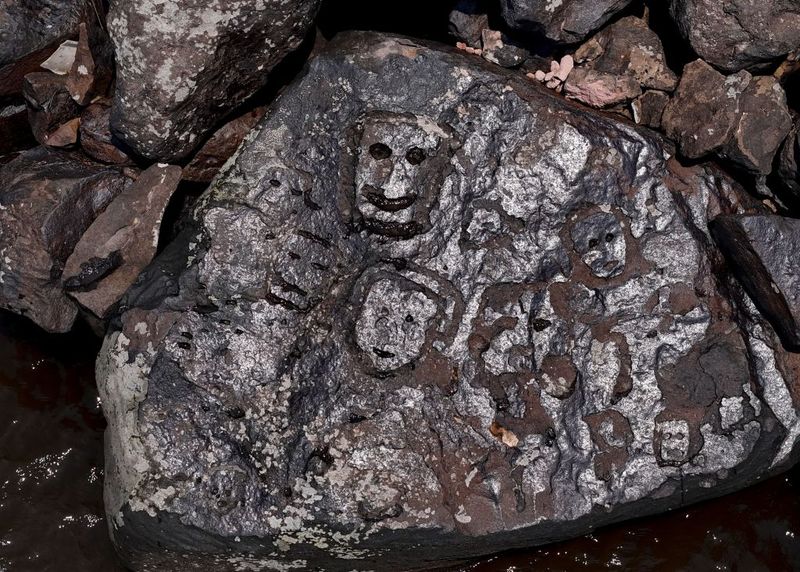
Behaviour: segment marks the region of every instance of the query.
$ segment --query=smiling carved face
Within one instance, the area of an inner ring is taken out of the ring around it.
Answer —
[[[366,229],[373,233],[399,239],[411,238],[430,229],[430,213],[444,179],[451,154],[449,136],[442,127],[430,120],[408,115],[380,113],[368,117],[363,121],[355,171],[355,205]]]

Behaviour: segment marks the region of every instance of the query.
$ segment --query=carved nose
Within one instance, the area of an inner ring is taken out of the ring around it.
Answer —
[[[391,198],[387,197],[384,189],[378,188],[371,185],[364,185],[362,193],[367,201],[379,209],[388,212],[396,212],[407,209],[414,204],[418,197],[417,193],[410,193],[400,197]]]

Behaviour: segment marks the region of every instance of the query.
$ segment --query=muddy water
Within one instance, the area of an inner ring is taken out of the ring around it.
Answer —
[[[102,435],[104,424],[93,380],[93,360],[100,344],[87,330],[66,336],[45,336],[24,321],[0,312],[0,572],[122,572],[107,538],[102,506]],[[472,572],[633,570],[638,571],[800,571],[800,469],[734,495],[666,515],[627,523],[583,538],[526,552],[492,558],[464,569]]]

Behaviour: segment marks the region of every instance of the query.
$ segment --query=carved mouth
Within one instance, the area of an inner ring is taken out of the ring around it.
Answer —
[[[415,193],[411,193],[397,198],[387,198],[384,190],[375,187],[371,185],[365,185],[362,189],[362,194],[367,201],[379,209],[388,212],[396,212],[407,209],[412,206],[419,196]]]

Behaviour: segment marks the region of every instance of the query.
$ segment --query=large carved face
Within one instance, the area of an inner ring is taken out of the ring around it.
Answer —
[[[410,115],[380,112],[367,115],[359,125],[360,140],[356,149],[355,188],[355,208],[365,228],[372,233],[400,239],[411,238],[430,229],[430,213],[445,178],[454,146],[449,130],[429,119]]]

